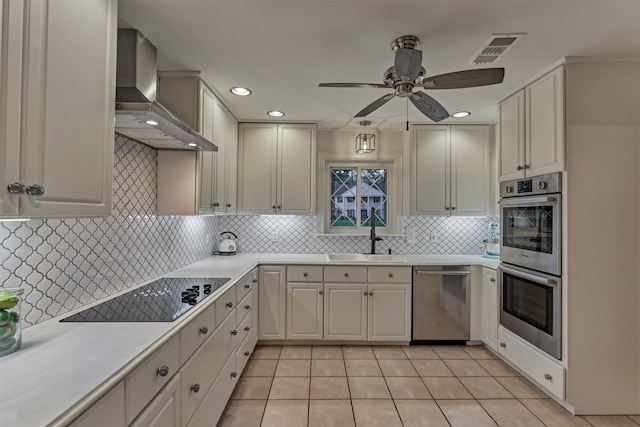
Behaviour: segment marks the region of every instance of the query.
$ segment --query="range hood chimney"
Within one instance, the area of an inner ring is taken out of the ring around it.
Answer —
[[[141,34],[137,30],[127,29],[118,29],[115,128],[116,132],[158,149],[213,151],[218,151],[217,146],[203,136],[156,101],[157,85],[157,49]]]

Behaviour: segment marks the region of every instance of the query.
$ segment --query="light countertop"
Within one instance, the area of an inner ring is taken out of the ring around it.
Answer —
[[[0,370],[5,391],[0,402],[0,426],[19,426],[23,427],[65,424],[83,411],[114,385],[125,377],[141,361],[176,334],[186,324],[211,304],[246,273],[259,264],[347,264],[370,265],[444,265],[467,264],[497,268],[498,260],[485,258],[475,255],[426,255],[394,256],[394,261],[368,263],[328,262],[326,254],[240,254],[235,256],[213,256],[163,276],[166,277],[228,277],[232,279],[207,299],[173,322],[149,323],[59,323],[60,319],[85,309],[89,305],[24,330],[22,348],[13,354],[0,358]],[[132,287],[108,298],[128,292]],[[141,286],[153,280],[135,286]]]

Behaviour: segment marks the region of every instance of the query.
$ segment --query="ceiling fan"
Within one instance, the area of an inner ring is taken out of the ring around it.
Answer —
[[[421,66],[422,60],[422,52],[416,49],[420,40],[415,36],[408,35],[400,37],[393,41],[391,47],[395,54],[395,65],[387,69],[384,74],[384,84],[370,83],[320,83],[319,87],[392,88],[393,93],[382,96],[357,113],[354,117],[365,117],[395,97],[407,97],[416,107],[422,113],[436,123],[450,116],[447,110],[437,101],[422,91],[414,91],[414,87],[421,87],[425,89],[457,89],[497,84],[502,82],[504,77],[504,68],[491,68],[467,70],[427,77],[425,68]]]

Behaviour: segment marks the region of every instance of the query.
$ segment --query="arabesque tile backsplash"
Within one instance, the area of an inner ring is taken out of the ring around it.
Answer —
[[[238,236],[238,252],[274,253],[368,252],[370,243],[368,237],[357,237],[317,235],[315,216],[156,216],[156,150],[116,134],[115,147],[112,215],[105,218],[36,219],[23,222],[0,222],[0,287],[24,289],[23,304],[23,326],[28,327],[52,318],[210,256],[216,248],[216,239],[222,231],[234,231]],[[415,244],[407,244],[404,237],[388,236],[378,243],[378,252],[385,252],[390,248],[394,254],[481,254],[480,241],[488,236],[488,225],[496,217],[467,218],[424,217],[405,217],[402,227],[415,227]],[[438,233],[437,241],[428,241],[429,234],[434,231]]]

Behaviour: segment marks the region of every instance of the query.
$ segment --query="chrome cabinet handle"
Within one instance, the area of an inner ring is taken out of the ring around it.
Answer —
[[[552,376],[550,374],[546,373],[545,372],[544,377],[547,380],[551,380],[552,378]]]
[[[234,329],[234,330],[231,331],[231,335],[235,335],[234,336],[238,334],[238,331]]]
[[[227,204],[226,205],[227,208],[231,208],[232,205],[229,203]]]
[[[276,206],[274,205],[272,205],[272,210],[275,210],[276,208]]]
[[[500,342],[500,347],[505,348],[506,348],[506,343],[504,342]]]
[[[447,210],[447,211],[451,209],[449,208],[451,207],[445,206],[445,210]]]
[[[523,166],[518,165],[516,168],[517,171],[519,171],[525,168],[521,167]]]
[[[524,169],[529,169],[530,167],[530,165],[526,164],[524,165]]]
[[[33,185],[26,187],[26,193],[33,196],[40,196],[44,195],[45,189],[41,186],[37,184],[33,184]]]
[[[212,207],[219,207],[219,203],[218,202],[214,202],[213,204],[212,202]]]
[[[237,377],[237,373],[238,372],[235,371],[231,372],[230,376],[231,374],[231,378],[232,376],[233,378]]]
[[[366,291],[364,291],[363,294],[364,296],[368,296],[368,292]]]
[[[7,191],[11,194],[24,194],[26,189],[26,188],[23,184],[18,182],[14,182],[14,183],[8,185],[7,187]]]
[[[243,329],[248,332],[251,330],[251,327],[249,326],[247,326]]]
[[[196,383],[191,386],[191,391],[195,393],[198,393],[200,389],[200,385],[197,383]]]
[[[303,275],[304,277],[308,277],[308,273],[306,272],[304,272]]]
[[[349,277],[349,273],[347,272],[345,272],[344,275],[344,277]]]
[[[389,273],[388,276],[389,278],[393,278],[393,273]]]
[[[257,279],[253,279],[252,281],[253,283],[257,283]]]
[[[488,280],[491,282],[496,282],[496,279],[492,277]]]
[[[454,210],[457,208],[454,206],[450,208],[452,209],[450,210]]]
[[[165,365],[162,365],[157,371],[157,375],[161,376],[162,377],[166,377],[169,373],[169,367]]]
[[[231,308],[233,307],[233,303],[232,302],[228,302],[226,305],[226,307]]]
[[[245,350],[244,355],[248,357],[248,355],[249,357],[251,353],[250,352],[250,351],[246,351]]]
[[[208,332],[208,328],[207,326],[203,326],[198,330],[203,334],[207,334]]]
[[[318,291],[319,295],[323,295],[323,291],[321,290]]]
[[[281,206],[279,205],[275,207],[279,210],[281,210]]]
[[[245,284],[244,287],[246,289],[250,289],[251,285],[249,284]]]
[[[251,307],[248,303],[244,308],[248,310],[251,308]]]

